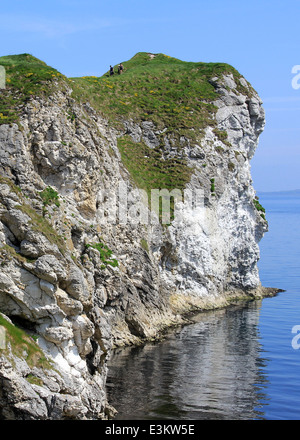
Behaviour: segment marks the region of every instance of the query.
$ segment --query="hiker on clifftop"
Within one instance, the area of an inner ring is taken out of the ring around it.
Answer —
[[[114,69],[110,64],[110,76],[114,75]]]
[[[121,62],[118,69],[118,73],[121,74],[122,74],[123,70],[123,66]]]

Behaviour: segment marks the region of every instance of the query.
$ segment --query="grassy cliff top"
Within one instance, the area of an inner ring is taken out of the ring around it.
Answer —
[[[6,72],[6,88],[0,91],[0,124],[18,122],[23,107],[31,97],[43,95],[47,97],[60,87],[67,78],[55,69],[49,66],[45,63],[29,54],[23,54],[19,55],[13,55],[0,57],[0,65],[4,67]]]
[[[215,89],[210,80],[216,77],[220,77],[224,74],[232,74],[237,81],[237,91],[245,94],[249,94],[249,89],[244,88],[239,81],[240,75],[232,66],[222,63],[205,63],[185,62],[163,54],[151,54],[142,52],[137,54],[127,62],[123,62],[124,70],[122,75],[118,75],[117,70],[118,66],[114,66],[115,75],[110,76],[108,72],[101,77],[92,77],[72,78],[74,86],[74,95],[79,98],[90,102],[92,106],[114,121],[130,118],[134,120],[151,120],[159,126],[166,126],[170,128],[203,128],[212,122],[212,116],[217,109],[212,103],[218,96]]]
[[[222,63],[202,63],[186,62],[161,54],[149,54],[145,52],[135,54],[133,58],[123,63],[124,69],[122,76],[117,74],[117,66],[114,66],[115,74],[109,77],[109,72],[100,77],[93,76],[69,79],[42,61],[28,54],[6,56],[0,57],[0,65],[4,66],[6,71],[6,89],[0,92],[0,123],[8,123],[17,122],[22,108],[31,97],[38,96],[48,96],[66,85],[73,88],[73,97],[80,102],[88,102],[98,111],[117,125],[124,119],[143,120],[151,120],[159,126],[166,126],[170,128],[202,128],[213,121],[212,116],[216,110],[212,103],[218,96],[210,80],[215,77],[219,77],[225,74],[232,74],[236,80],[242,76],[230,65]],[[237,92],[249,93],[249,89],[244,89],[238,80]]]

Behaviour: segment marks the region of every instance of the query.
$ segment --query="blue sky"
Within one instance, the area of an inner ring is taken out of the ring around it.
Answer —
[[[0,55],[31,53],[68,76],[101,75],[108,70],[109,66],[131,58],[134,54],[140,51],[163,53],[186,61],[225,62],[232,65],[251,82],[263,100],[266,113],[266,128],[260,139],[259,146],[252,162],[252,174],[255,188],[259,191],[287,190],[300,188],[300,88],[296,90],[291,86],[293,66],[300,65],[299,40],[300,0],[253,0],[249,2],[245,0],[156,0],[114,0],[110,1],[94,0],[53,0],[49,1],[23,0],[11,0],[1,4],[0,17],[2,39]]]

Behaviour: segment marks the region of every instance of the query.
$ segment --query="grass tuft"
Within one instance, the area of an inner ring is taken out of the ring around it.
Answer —
[[[6,347],[7,347],[4,351],[8,350],[7,344],[10,343],[13,354],[18,357],[24,358],[30,367],[38,367],[46,369],[52,369],[52,365],[46,358],[43,352],[34,340],[23,330],[14,325],[9,322],[0,314],[0,325],[4,327],[6,331]]]
[[[90,247],[97,250],[100,254],[100,258],[103,264],[101,268],[103,269],[107,267],[107,265],[109,265],[113,267],[118,267],[118,262],[116,259],[112,258],[111,257],[113,253],[108,247],[108,246],[101,242],[97,243],[91,244],[86,244],[86,248],[90,248]]]
[[[152,149],[142,142],[138,143],[133,142],[130,136],[124,136],[118,139],[118,145],[123,163],[130,173],[133,180],[138,187],[145,190],[150,201],[152,189],[166,189],[170,191],[174,189],[183,190],[187,182],[189,182],[193,169],[187,166],[186,159],[177,157],[169,158],[164,158],[163,150],[159,147]]]
[[[31,224],[34,231],[40,232],[52,243],[56,244],[60,252],[64,255],[66,250],[66,246],[63,239],[58,234],[46,219],[42,216],[37,213],[32,207],[25,203],[21,205],[16,205],[15,208],[20,210],[31,218]]]

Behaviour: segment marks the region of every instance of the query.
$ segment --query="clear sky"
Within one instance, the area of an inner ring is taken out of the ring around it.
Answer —
[[[142,51],[167,54],[185,61],[224,62],[231,64],[252,84],[263,100],[266,113],[266,128],[260,139],[259,146],[252,162],[252,172],[255,188],[259,191],[287,190],[300,188],[300,89],[292,88],[292,67],[300,64],[299,42],[300,0],[213,0],[110,0],[54,0],[48,1],[26,0],[11,0],[1,3],[0,17],[1,41],[0,55],[29,53],[41,59],[67,76],[100,75],[108,71],[109,65],[128,60],[136,53]]]

